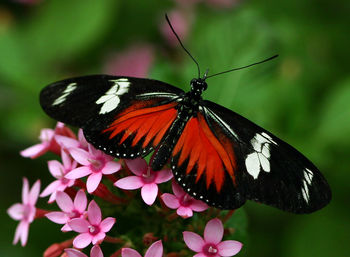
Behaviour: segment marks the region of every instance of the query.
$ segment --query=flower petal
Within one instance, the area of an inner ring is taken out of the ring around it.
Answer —
[[[89,165],[90,163],[88,159],[90,158],[90,156],[88,152],[82,149],[78,148],[69,148],[69,151],[72,157],[79,163],[83,165]]]
[[[59,161],[55,160],[50,160],[52,161],[48,161],[48,168],[53,177],[58,178],[62,177],[64,172],[64,168],[62,164]]]
[[[29,227],[29,223],[27,222],[26,222],[23,221],[19,223],[22,224],[20,230],[20,235],[21,245],[24,246],[26,245],[28,237]]]
[[[142,175],[143,171],[145,171],[146,170],[148,166],[146,161],[145,160],[141,158],[136,158],[138,159],[129,160],[125,160],[125,162],[127,166],[135,175],[140,176]]]
[[[91,156],[92,155],[94,157],[104,156],[104,153],[101,151],[95,148],[92,144],[88,144],[88,150]]]
[[[17,204],[13,204],[10,208],[8,208],[7,212],[10,217],[15,220],[21,220],[23,216],[23,205],[19,203],[15,203]]]
[[[163,248],[162,241],[160,240],[155,242],[149,247],[149,248],[146,252],[145,257],[162,257],[163,253]]]
[[[40,195],[40,197],[45,197],[53,193],[53,192],[57,191],[58,187],[62,184],[61,183],[59,180],[56,180],[54,181],[47,186]]]
[[[116,220],[116,219],[112,217],[108,217],[106,218],[100,223],[100,227],[103,232],[108,232],[112,227],[115,224]]]
[[[63,212],[50,212],[45,215],[48,219],[55,223],[60,224],[65,224],[69,219],[65,213]]]
[[[195,233],[194,232],[184,231],[183,233],[183,237],[186,244],[188,248],[189,248],[193,251],[197,252],[201,252],[204,245],[205,245],[205,241],[202,238],[202,237]]]
[[[27,204],[29,200],[29,183],[27,178],[23,178],[22,194],[22,202],[25,204]]]
[[[66,249],[64,249],[64,250],[68,257],[89,257],[80,251],[76,249],[70,248]]]
[[[88,208],[88,218],[91,224],[94,225],[99,225],[101,222],[101,216],[102,216],[100,207],[97,204],[94,200],[92,200],[89,205]]]
[[[101,171],[102,173],[107,175],[108,174],[112,174],[120,170],[121,166],[120,163],[113,161],[109,161],[111,162],[107,162]]]
[[[74,209],[74,205],[72,200],[69,195],[64,192],[58,191],[56,197],[56,202],[60,209],[65,212],[68,213],[73,211]]]
[[[79,143],[76,139],[65,136],[59,135],[55,135],[54,137],[57,143],[62,147],[67,149],[70,148],[78,148],[80,144]]]
[[[158,183],[163,183],[169,181],[173,176],[172,171],[170,169],[166,169],[164,170],[163,170],[156,172],[157,175],[155,179],[155,183],[160,184]]]
[[[30,205],[35,206],[36,203],[39,196],[40,190],[40,180],[37,180],[32,187],[29,193],[28,202]]]
[[[80,143],[81,148],[87,149],[88,147],[88,142],[87,142],[83,133],[83,130],[81,129],[79,129],[78,134],[78,139]]]
[[[91,169],[90,168],[86,166],[82,166],[72,170],[65,175],[66,178],[71,179],[75,179],[79,178],[84,177],[92,173]]]
[[[85,211],[87,204],[87,198],[85,193],[84,190],[80,189],[77,193],[74,200],[74,205],[75,209],[82,213]]]
[[[173,180],[172,183],[172,188],[173,192],[175,195],[175,196],[179,198],[185,195],[186,194],[182,188]]]
[[[204,239],[206,242],[207,243],[218,244],[222,239],[224,231],[223,225],[220,219],[216,218],[214,218],[207,223],[204,232]]]
[[[64,169],[67,170],[71,169],[72,164],[72,160],[69,154],[68,154],[66,149],[62,148],[61,151],[61,157]]]
[[[122,257],[142,257],[136,250],[129,248],[122,248]]]
[[[184,218],[188,218],[193,216],[193,212],[191,208],[180,206],[177,210],[177,214],[180,216]]]
[[[142,198],[147,205],[152,205],[156,199],[158,192],[158,186],[154,183],[150,183],[152,184],[147,184],[143,186],[141,190],[141,194]]]
[[[33,159],[38,157],[45,153],[46,152],[48,148],[48,144],[46,143],[40,143],[42,144],[37,144],[30,147],[20,152],[20,155],[24,157],[29,157]]]
[[[101,249],[99,245],[94,245],[91,249],[90,253],[90,257],[103,257],[103,254]]]
[[[102,178],[102,173],[93,173],[88,177],[86,185],[88,193],[90,193],[94,192],[100,183]]]
[[[65,224],[61,229],[62,232],[65,232],[72,231],[71,227],[67,224]]]
[[[209,206],[205,203],[199,200],[195,200],[195,198],[189,207],[192,209],[192,210],[197,212],[201,212],[209,208]]]
[[[73,230],[79,233],[85,233],[89,231],[89,229],[90,223],[86,220],[82,218],[75,218],[68,222],[68,224],[71,228]]]
[[[144,184],[141,179],[140,177],[136,176],[130,176],[120,179],[114,183],[114,185],[122,189],[131,190],[137,189],[142,187]]]
[[[79,235],[74,239],[73,243],[73,247],[81,249],[84,248],[90,244],[92,240],[92,236],[88,233],[84,233]]]
[[[167,207],[172,208],[170,209],[175,209],[179,208],[180,204],[179,205],[179,201],[176,196],[173,195],[168,193],[163,193],[165,194],[162,194],[161,198]]]
[[[223,241],[218,244],[217,247],[219,252],[217,253],[221,256],[226,257],[236,255],[241,249],[243,245],[242,243],[234,240],[226,240],[228,241]]]

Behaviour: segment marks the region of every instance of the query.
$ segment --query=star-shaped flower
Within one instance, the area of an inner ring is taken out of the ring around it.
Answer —
[[[233,240],[221,241],[224,233],[223,223],[217,218],[216,218],[209,221],[206,226],[204,232],[204,239],[200,236],[194,232],[184,231],[183,235],[186,245],[193,251],[198,253],[193,256],[195,257],[227,257],[235,255],[240,251],[242,247],[242,243]]]
[[[163,253],[163,246],[161,240],[160,240],[153,243],[146,252],[144,257],[162,257]],[[122,257],[142,257],[136,250],[129,248],[123,248],[122,251]]]
[[[73,231],[80,233],[74,240],[73,243],[74,247],[79,248],[84,248],[92,242],[93,245],[98,244],[103,241],[105,237],[107,232],[111,229],[115,222],[115,218],[108,217],[102,220],[102,216],[100,207],[96,203],[93,199],[89,204],[87,213],[88,215],[88,220],[81,218],[72,219],[68,224]]]
[[[208,205],[201,201],[195,199],[186,193],[184,191],[178,184],[173,181],[172,184],[172,189],[174,193],[175,194],[164,193],[161,197],[164,202],[166,206],[172,209],[177,209],[177,214],[183,218],[187,218],[193,216],[193,211],[200,212],[205,210],[208,209]]]
[[[133,160],[125,160],[128,167],[135,176],[129,176],[118,180],[114,185],[120,188],[127,190],[132,190],[136,189],[141,188],[141,194],[142,198],[146,204],[151,205],[153,204],[157,196],[158,192],[158,188],[157,184],[163,183],[169,181],[173,177],[172,173],[170,169],[166,169],[159,171],[153,171],[150,166],[148,166],[147,162],[143,159],[138,158]]]
[[[60,224],[65,224],[61,230],[66,232],[72,230],[67,223],[75,218],[85,218],[86,214],[87,198],[83,190],[82,189],[77,192],[73,202],[69,195],[64,192],[57,192],[56,201],[62,212],[51,212],[45,215],[49,219],[54,222]]]
[[[65,177],[66,174],[77,167],[77,163],[76,161],[72,161],[70,157],[66,152],[64,149],[61,149],[61,154],[63,165],[59,162],[55,160],[50,161],[48,162],[48,166],[49,170],[53,177],[57,179],[48,185],[40,195],[40,197],[45,197],[51,194],[51,195],[48,202],[51,203],[55,201],[56,197],[56,193],[59,191],[63,191],[67,188],[73,186],[75,181],[74,179],[69,179]]]
[[[73,148],[69,149],[71,156],[79,163],[84,166],[82,166],[70,171],[70,172],[64,176],[69,179],[75,179],[87,176],[89,176],[86,184],[88,193],[91,193],[95,191],[101,181],[103,175],[112,174],[120,170],[121,166],[120,163],[113,161],[113,157],[105,154],[101,151],[96,149],[91,145],[89,143],[88,147],[88,151],[78,148]]]
[[[72,138],[76,138],[73,132],[61,122],[58,122],[55,129],[42,129],[39,138],[41,142],[41,143],[32,146],[20,152],[20,154],[24,157],[28,157],[33,159],[38,157],[44,154],[49,151],[50,151],[58,155],[60,154],[61,149],[60,145],[56,142],[55,137],[55,135],[61,135]]]
[[[25,246],[27,241],[29,229],[29,224],[32,223],[35,217],[36,211],[35,205],[37,201],[39,195],[40,187],[40,180],[37,180],[29,191],[29,184],[27,179],[23,177],[22,198],[22,203],[17,203],[11,206],[7,211],[8,215],[15,220],[19,220],[20,222],[17,226],[14,239],[13,244],[16,244],[20,238],[21,242],[21,246]]]

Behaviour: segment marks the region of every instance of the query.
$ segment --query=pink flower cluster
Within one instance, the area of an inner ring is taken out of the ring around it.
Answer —
[[[96,149],[86,141],[80,129],[77,138],[73,132],[62,123],[58,123],[55,130],[45,129],[41,131],[41,143],[20,152],[25,157],[36,158],[49,151],[56,153],[61,157],[62,162],[55,160],[48,161],[48,168],[55,180],[48,185],[40,195],[40,183],[39,179],[30,190],[27,178],[23,180],[22,203],[15,204],[7,210],[11,218],[20,221],[15,233],[14,244],[21,240],[22,246],[26,245],[28,236],[29,226],[36,218],[46,217],[52,222],[63,225],[61,232],[77,232],[75,238],[60,244],[54,244],[45,252],[44,257],[59,256],[64,250],[67,257],[79,257],[88,256],[80,250],[92,244],[90,256],[95,257],[103,257],[100,244],[105,241],[112,243],[125,244],[112,256],[133,257],[142,257],[137,251],[128,247],[128,243],[123,238],[115,238],[105,235],[110,232],[117,220],[114,216],[103,218],[101,208],[95,200],[88,201],[87,193],[91,195],[88,197],[96,196],[110,204],[121,203],[126,203],[136,196],[127,192],[130,190],[141,189],[141,199],[149,206],[153,205],[158,198],[163,207],[165,212],[172,212],[171,209],[176,209],[176,214],[183,218],[191,218],[194,212],[202,212],[209,208],[206,204],[193,198],[183,191],[181,187],[172,180],[172,188],[173,194],[160,192],[159,184],[170,181],[173,177],[171,170],[167,168],[160,171],[153,171],[144,159],[124,160],[115,161],[114,158]],[[232,256],[240,251],[242,244],[236,241],[221,241],[223,236],[223,225],[219,219],[214,219],[208,222],[204,234],[204,239],[192,232],[187,231],[183,232],[184,241],[191,250],[197,252],[196,257],[213,256]],[[39,209],[35,207],[39,194],[42,198],[49,196],[49,203],[56,202],[60,211],[50,211]],[[161,239],[153,243],[146,252],[145,257],[161,257],[163,253],[163,247]],[[122,198],[108,189],[107,183],[114,184],[113,190],[118,190],[127,197]],[[123,177],[115,176],[117,172]],[[73,248],[69,248],[72,244]]]

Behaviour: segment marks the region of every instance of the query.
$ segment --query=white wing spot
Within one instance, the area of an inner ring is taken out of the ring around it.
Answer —
[[[130,82],[125,78],[121,78],[116,80],[109,80],[115,84],[102,96],[96,101],[96,104],[103,104],[100,110],[99,114],[105,114],[110,112],[117,108],[120,102],[120,96],[128,92],[130,84]]]
[[[55,100],[52,105],[57,105],[62,103],[66,100],[67,96],[77,88],[77,83],[71,83],[69,84],[68,84],[66,88],[62,93],[62,95]]]
[[[277,143],[273,141],[271,137],[267,134],[264,132],[260,134],[257,133],[250,141],[255,152],[252,153],[248,155],[245,161],[246,169],[247,167],[247,172],[255,179],[257,179],[259,175],[261,170],[265,171],[266,172],[270,172],[270,163],[269,159],[271,155],[270,152],[270,144],[272,143],[277,145]]]
[[[313,175],[312,171],[310,169],[306,168],[304,171],[304,175],[303,186],[301,190],[302,190],[302,195],[305,201],[308,203],[310,199],[309,190],[309,186],[311,186]]]

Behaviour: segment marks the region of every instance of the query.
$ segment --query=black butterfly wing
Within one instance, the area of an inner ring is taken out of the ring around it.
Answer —
[[[245,198],[276,207],[283,210],[295,213],[309,213],[317,210],[328,204],[331,198],[331,193],[330,188],[325,179],[318,169],[304,156],[293,147],[247,119],[219,105],[209,101],[203,101],[202,112],[206,119],[207,124],[218,139],[223,138],[229,138],[232,145],[233,153],[235,160],[235,185],[239,193]],[[224,209],[230,209],[232,204],[228,201]],[[235,204],[236,195],[231,198]]]
[[[40,103],[45,112],[53,118],[68,124],[82,128],[87,140],[97,148],[117,157],[134,158],[147,154],[160,143],[168,128],[177,115],[176,100],[183,94],[182,90],[160,81],[129,77],[121,77],[105,75],[93,75],[63,80],[49,85],[42,90],[40,96]]]

